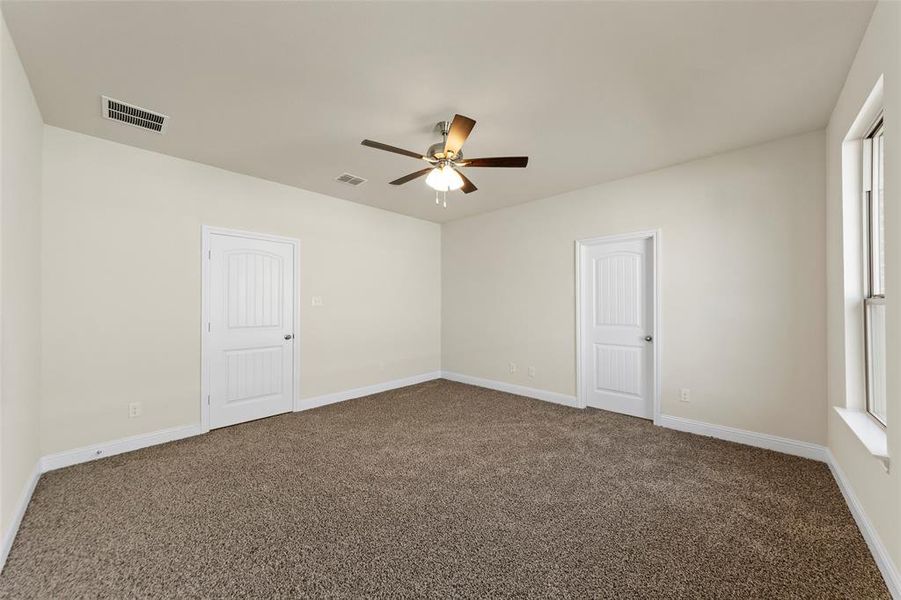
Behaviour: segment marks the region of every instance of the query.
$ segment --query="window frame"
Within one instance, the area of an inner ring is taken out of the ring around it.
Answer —
[[[872,354],[870,306],[885,306],[884,273],[884,256],[879,253],[878,242],[884,243],[884,230],[881,226],[877,203],[882,201],[884,210],[884,198],[879,196],[878,179],[882,174],[884,163],[884,157],[882,153],[877,157],[875,140],[880,137],[884,148],[884,114],[880,114],[869,129],[863,140],[863,185],[865,224],[864,230],[865,242],[864,297],[863,302],[864,332],[865,406],[866,413],[881,427],[885,429],[886,423],[873,410],[872,393]],[[884,223],[884,213],[882,217]]]

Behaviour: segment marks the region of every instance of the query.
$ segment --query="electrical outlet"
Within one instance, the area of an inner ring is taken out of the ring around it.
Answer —
[[[312,306],[323,306],[323,298],[320,296],[313,296],[312,299]]]
[[[536,374],[536,370],[535,366],[529,366],[528,369],[528,375],[530,378],[534,378]]]
[[[514,362],[510,362],[509,365],[509,370],[511,374],[517,372],[518,368],[516,363]]]
[[[142,408],[140,402],[133,402],[129,404],[129,418],[133,418],[140,417],[142,413]]]
[[[680,391],[680,401],[685,402],[690,402],[690,390],[687,388],[682,388]]]

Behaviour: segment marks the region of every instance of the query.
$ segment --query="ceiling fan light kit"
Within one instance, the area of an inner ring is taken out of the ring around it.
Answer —
[[[444,141],[431,145],[424,155],[367,139],[362,141],[362,145],[423,160],[431,166],[390,182],[391,185],[401,185],[427,174],[425,183],[437,192],[444,194],[444,205],[446,209],[446,192],[460,189],[467,194],[476,191],[477,187],[459,170],[465,167],[488,167],[523,168],[527,166],[528,157],[504,157],[464,159],[462,147],[475,125],[476,121],[457,113],[451,122],[443,121],[437,124],[436,129],[441,132]],[[439,199],[436,195],[436,203],[441,203]]]
[[[442,192],[457,190],[463,187],[464,183],[460,174],[452,167],[446,163],[443,166],[434,168],[431,170],[426,178],[426,184],[430,186],[434,190]]]

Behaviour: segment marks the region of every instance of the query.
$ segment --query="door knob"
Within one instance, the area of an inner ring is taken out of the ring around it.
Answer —
[[[283,336],[285,340],[289,340],[293,339],[293,334],[287,334]]]
[[[652,342],[653,341],[653,337],[650,335],[648,335],[644,337],[644,340],[648,342]]]

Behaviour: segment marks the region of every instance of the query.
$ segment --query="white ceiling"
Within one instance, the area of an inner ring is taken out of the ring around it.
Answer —
[[[5,3],[2,9],[48,124],[435,221],[446,221],[544,197],[757,142],[824,127],[874,6],[871,2],[549,3],[329,2],[322,3],[42,2]],[[424,166],[416,160],[359,146],[364,137],[421,152],[437,140],[432,126],[457,112],[479,121],[464,149],[467,156],[529,155],[528,169],[468,169],[479,192],[449,194],[448,209],[435,206],[433,193],[421,179],[397,188],[386,182]],[[168,132],[161,137],[100,118],[101,93],[171,115]],[[338,183],[333,178],[346,171],[370,180],[358,189]]]

